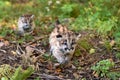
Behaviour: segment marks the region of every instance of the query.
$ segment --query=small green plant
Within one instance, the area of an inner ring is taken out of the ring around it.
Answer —
[[[120,77],[120,72],[110,72],[107,74],[107,78],[108,77],[112,80],[118,80]]]
[[[93,46],[89,43],[87,39],[85,38],[86,39],[82,39],[82,40],[78,42],[78,46],[79,45],[87,51],[89,51]]]
[[[120,42],[120,32],[119,31],[120,30],[116,31],[114,35],[112,36],[114,36],[117,43],[119,44]]]
[[[17,42],[21,44],[21,43],[26,42],[32,41],[33,37],[34,36],[28,35],[26,35],[20,38],[19,38],[18,34],[16,37],[18,38]]]
[[[74,4],[70,3],[68,4],[64,4],[61,8],[62,12],[63,12],[62,16],[71,17],[78,17],[80,13],[80,9],[79,9],[77,4],[73,3]]]
[[[114,62],[113,62],[108,59],[100,61],[96,64],[96,65],[91,67],[92,70],[96,71],[96,73],[102,77],[108,76],[106,75],[109,73],[110,67],[111,69],[114,65]]]
[[[1,65],[0,66],[0,79],[4,80],[8,80],[12,75],[14,73],[15,69],[9,65],[5,64]]]
[[[110,51],[112,48],[112,46],[111,46],[109,41],[105,41],[104,45],[108,52],[110,52]]]
[[[13,75],[11,80],[26,80],[34,71],[32,67],[28,67],[27,70],[24,70],[20,67],[18,67]],[[21,74],[21,75],[20,76],[20,74]]]
[[[21,66],[16,69],[12,67],[9,65],[4,65],[0,66],[0,79],[3,80],[26,80],[34,71],[32,67],[29,67],[25,70],[22,69]]]
[[[33,80],[42,80],[38,77],[35,79]]]
[[[8,27],[2,27],[4,28],[0,29],[0,36],[4,37],[10,34],[13,34],[13,30],[12,30]]]
[[[120,53],[116,53],[116,58],[120,59]]]

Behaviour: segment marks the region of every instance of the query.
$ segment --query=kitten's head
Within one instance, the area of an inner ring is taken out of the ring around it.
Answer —
[[[56,26],[56,31],[57,33],[56,37],[59,42],[60,49],[66,54],[69,53],[73,53],[75,49],[76,45],[77,42],[81,35],[82,34],[77,34],[67,29],[67,27],[60,24],[59,24],[57,25]]]
[[[81,35],[80,34],[76,34],[72,32],[69,32],[63,35],[58,34],[57,36],[56,36],[59,42],[60,48],[65,54],[69,53],[73,53],[75,49],[77,41]]]
[[[29,32],[33,30],[34,26],[34,22],[33,21],[34,15],[24,15],[20,17],[18,21],[18,30],[22,32]]]

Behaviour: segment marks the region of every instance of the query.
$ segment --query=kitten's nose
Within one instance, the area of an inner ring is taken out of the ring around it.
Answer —
[[[66,51],[68,48],[65,48]]]
[[[72,49],[66,48],[64,49],[66,50],[70,50]]]
[[[29,29],[29,25],[26,25],[22,28],[26,29]]]

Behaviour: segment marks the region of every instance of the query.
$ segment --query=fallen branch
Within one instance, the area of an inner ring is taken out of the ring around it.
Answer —
[[[1,52],[6,53],[7,53],[5,50],[1,49],[0,50]]]
[[[34,73],[34,75],[36,75],[40,76],[41,79],[45,79],[52,80],[50,79],[55,80],[66,80],[62,78],[61,78],[58,76],[54,76],[46,74],[44,74]]]
[[[24,54],[25,54],[25,50],[24,52],[19,44],[17,44],[17,50],[19,54],[23,54],[22,53]],[[21,53],[19,52],[23,52]]]
[[[39,56],[41,56],[46,53],[40,49],[38,49],[34,47],[30,46],[32,48],[36,51],[37,51],[42,54]]]
[[[120,67],[117,67],[112,69],[109,71],[116,72],[114,71],[120,72]]]
[[[116,61],[118,62],[115,62],[115,64],[119,64],[120,62],[120,61]]]

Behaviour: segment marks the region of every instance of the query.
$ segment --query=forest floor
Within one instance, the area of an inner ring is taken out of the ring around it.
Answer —
[[[76,48],[75,54],[70,64],[68,65],[54,66],[58,63],[56,63],[56,59],[54,59],[54,57],[49,54],[49,33],[43,33],[43,35],[39,36],[36,35],[36,31],[32,36],[32,40],[26,41],[23,42],[18,44],[17,40],[22,38],[23,37],[16,38],[16,41],[12,41],[11,38],[14,36],[9,34],[4,38],[0,38],[0,65],[8,64],[9,65],[16,68],[21,65],[24,68],[22,69],[26,69],[28,66],[32,66],[36,71],[28,78],[28,80],[32,80],[36,78],[36,77],[40,77],[41,79],[42,80],[110,80],[105,77],[101,77],[94,71],[90,68],[98,62],[102,60],[108,59],[109,60],[112,62],[116,63],[115,64],[114,68],[111,69],[111,71],[114,71],[119,72],[120,70],[120,61],[116,58],[115,54],[117,51],[118,53],[120,49],[117,48],[115,44],[114,40],[108,40],[108,45],[109,43],[112,47],[109,49],[104,40],[105,39],[103,39],[93,31],[84,31],[80,32],[82,35],[82,36],[78,42],[78,46]]]

